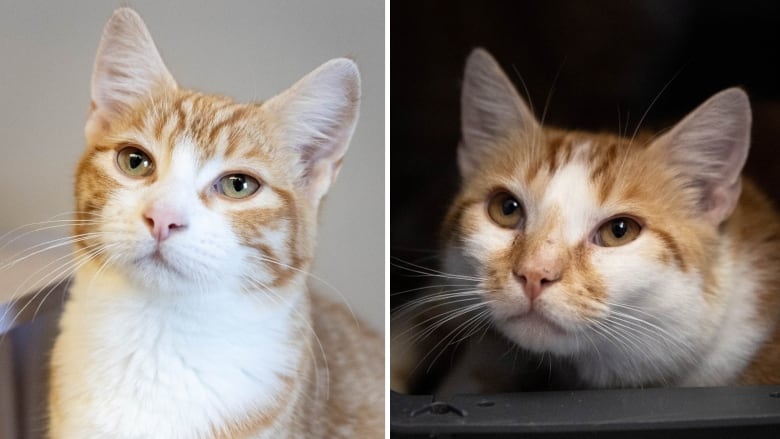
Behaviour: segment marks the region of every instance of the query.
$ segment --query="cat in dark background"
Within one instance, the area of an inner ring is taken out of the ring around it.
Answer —
[[[391,10],[392,108],[405,110],[392,112],[391,197],[391,254],[426,267],[439,267],[440,225],[458,186],[454,149],[460,139],[459,94],[464,59],[475,46],[484,46],[494,54],[518,89],[525,93],[547,125],[631,134],[641,121],[641,129],[654,132],[671,125],[713,93],[733,85],[742,85],[750,95],[753,112],[753,142],[744,173],[754,179],[776,203],[780,199],[777,163],[772,140],[780,134],[780,90],[777,85],[780,69],[767,54],[780,46],[780,33],[774,19],[780,15],[773,4],[610,2],[597,7],[573,2],[555,1],[517,4],[460,2],[428,2],[419,5],[395,4]],[[413,295],[399,293],[427,285],[426,279],[409,275],[409,269],[395,267],[391,272],[392,307],[397,308]],[[447,369],[449,361],[439,361],[417,381],[417,391],[429,391],[436,386],[437,368]],[[439,358],[451,359],[450,351]]]

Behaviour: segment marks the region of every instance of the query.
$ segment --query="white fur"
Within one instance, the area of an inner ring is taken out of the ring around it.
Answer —
[[[556,172],[545,191],[538,212],[547,212],[554,211],[560,213],[563,218],[563,224],[559,225],[560,237],[568,245],[573,245],[578,242],[601,220],[599,211],[593,208],[597,205],[594,190],[589,181],[589,169],[584,163],[575,160],[565,165]],[[574,150],[580,152],[588,149],[590,144],[575,145]],[[551,220],[532,213],[531,217],[539,222]],[[542,223],[537,227],[544,227]]]
[[[770,336],[771,327],[760,323],[757,296],[759,284],[756,280],[753,268],[747,257],[734,258],[730,242],[724,241],[722,245],[724,252],[716,271],[723,299],[713,304],[710,319],[709,349],[700,361],[700,366],[692,370],[680,383],[686,386],[703,386],[720,385],[725,382],[733,382],[748,364],[759,348],[762,342]]]
[[[170,161],[162,160],[163,154],[152,154],[161,177],[154,185],[146,186],[123,174],[112,164],[112,152],[100,158],[104,169],[129,187],[116,191],[102,212],[104,222],[99,239],[105,250],[106,265],[90,262],[78,269],[61,325],[62,331],[55,348],[53,361],[58,367],[59,397],[65,407],[54,427],[58,437],[189,438],[205,434],[212,425],[220,425],[273,404],[280,385],[279,374],[293,374],[301,353],[289,348],[289,340],[302,336],[291,331],[295,320],[303,317],[298,309],[305,290],[302,274],[287,289],[270,292],[246,282],[250,278],[262,282],[272,278],[258,263],[249,259],[249,250],[239,244],[222,212],[236,206],[228,201],[209,210],[198,198],[199,193],[210,188],[227,164],[216,161],[199,168],[195,159],[195,146],[186,138],[176,144]],[[171,268],[159,266],[148,259],[157,244],[142,220],[142,212],[153,203],[162,203],[184,212],[187,226],[160,244],[160,250]],[[281,200],[267,187],[248,202],[260,207],[276,206]],[[276,235],[267,242],[281,252],[282,240]],[[152,142],[147,144],[151,152],[162,150]]]
[[[300,301],[305,293],[305,275],[299,273],[286,288],[267,291],[264,287],[273,276],[238,241],[224,213],[237,208],[278,206],[281,200],[271,187],[265,187],[242,205],[214,196],[211,207],[206,207],[199,199],[231,165],[218,158],[201,166],[196,161],[195,145],[185,137],[175,145],[171,159],[166,161],[162,146],[151,141],[146,143],[160,177],[152,186],[123,175],[112,162],[116,155],[111,151],[98,158],[104,170],[125,187],[114,191],[101,213],[103,222],[96,240],[104,250],[105,264],[90,262],[79,268],[61,324],[62,332],[56,344],[52,363],[58,366],[59,397],[64,409],[52,419],[56,437],[190,438],[205,434],[212,425],[222,425],[273,404],[278,394],[280,374],[293,375],[301,353],[290,348],[290,341],[306,335],[292,332],[296,321],[303,318]],[[168,264],[163,267],[149,259],[157,244],[143,220],[143,211],[157,202],[182,212],[187,224],[160,244],[159,250]],[[284,225],[277,231],[268,230],[263,240],[281,255],[287,255],[281,235],[290,229]]]
[[[110,248],[111,262],[131,268],[125,274],[151,287],[172,291],[181,290],[204,289],[212,282],[241,277],[239,267],[250,262],[248,250],[239,244],[224,213],[234,209],[277,207],[282,201],[271,187],[263,187],[250,199],[239,204],[229,200],[223,200],[212,193],[213,207],[207,207],[199,199],[200,193],[209,191],[225,169],[231,169],[232,164],[217,157],[200,168],[196,161],[196,146],[186,138],[175,144],[171,160],[164,160],[163,147],[152,140],[146,144],[158,169],[159,181],[147,187],[141,180],[123,175],[113,163],[116,154],[108,152],[99,158],[102,167],[124,186],[115,192],[100,214],[104,217],[100,231],[100,241]],[[156,244],[143,220],[143,212],[154,204],[161,204],[177,210],[188,220],[186,228],[175,232],[160,245],[160,252],[164,255],[172,270],[155,271],[157,267],[146,258],[155,251]],[[266,242],[284,256],[287,252],[277,235]],[[269,279],[270,275],[261,270],[252,273],[258,278]]]
[[[61,324],[62,331],[55,348],[53,362],[58,365],[59,383],[58,397],[63,403],[60,422],[55,427],[57,437],[188,438],[204,436],[212,427],[273,405],[282,385],[278,375],[294,373],[300,353],[290,349],[288,339],[298,336],[290,330],[298,300],[292,299],[274,306],[257,291],[248,293],[233,289],[213,289],[207,294],[196,293],[171,295],[169,291],[142,289],[111,268],[101,270],[93,263],[78,271]]]

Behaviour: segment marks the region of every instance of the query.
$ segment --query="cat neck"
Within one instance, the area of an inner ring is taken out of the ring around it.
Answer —
[[[133,437],[149,434],[166,437],[203,437],[207,432],[252,430],[260,423],[265,430],[279,428],[284,419],[290,420],[303,400],[304,386],[312,380],[314,366],[309,360],[312,336],[310,321],[310,296],[305,288],[269,291],[233,290],[228,282],[225,288],[185,295],[140,288],[117,271],[88,264],[77,272],[61,324],[62,334],[55,347],[53,364],[61,387],[62,399],[75,401],[85,388],[98,396],[110,388],[112,392],[99,402],[88,400],[79,402],[88,405],[80,413],[93,413],[100,408],[114,414],[106,419],[94,421],[93,431],[122,431]],[[178,409],[170,416],[159,417],[159,413],[169,413],[172,402]]]

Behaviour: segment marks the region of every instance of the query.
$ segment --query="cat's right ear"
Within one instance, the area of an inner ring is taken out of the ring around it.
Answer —
[[[95,61],[91,86],[91,107],[85,131],[88,140],[105,132],[108,128],[111,120],[134,106],[141,100],[148,98],[154,92],[163,88],[177,88],[176,82],[166,67],[145,24],[137,13],[129,8],[123,7],[115,11],[105,26]]]
[[[494,58],[485,49],[477,48],[469,55],[466,63],[461,101],[462,142],[458,150],[458,163],[461,175],[467,176],[477,167],[481,158],[499,152],[495,150],[497,141],[507,136],[512,132],[536,130],[540,127],[533,114]]]

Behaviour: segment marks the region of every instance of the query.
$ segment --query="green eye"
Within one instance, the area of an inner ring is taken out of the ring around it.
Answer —
[[[223,177],[217,182],[216,187],[217,192],[230,198],[239,199],[245,198],[255,193],[260,188],[260,183],[253,177],[243,174],[231,174]]]
[[[117,163],[120,169],[128,175],[135,177],[146,177],[151,175],[154,171],[154,163],[150,157],[144,152],[138,148],[130,146],[132,147],[126,147],[119,151],[117,158]]]

